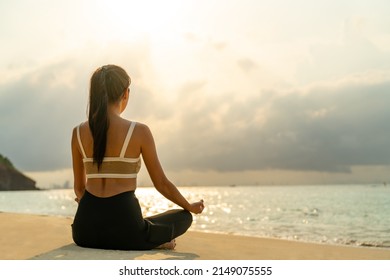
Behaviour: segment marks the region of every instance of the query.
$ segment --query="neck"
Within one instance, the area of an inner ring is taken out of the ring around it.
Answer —
[[[107,109],[108,109],[108,115],[110,118],[113,117],[119,117],[121,113],[121,111],[120,104],[110,104]]]

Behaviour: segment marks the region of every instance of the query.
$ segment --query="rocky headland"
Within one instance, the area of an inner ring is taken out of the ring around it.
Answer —
[[[5,157],[0,154],[0,191],[23,190],[39,190],[36,186],[36,182],[22,173],[16,169],[9,159]]]

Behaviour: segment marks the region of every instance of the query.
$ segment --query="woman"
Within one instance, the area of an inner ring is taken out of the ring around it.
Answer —
[[[156,248],[174,249],[175,245],[174,239],[185,232],[193,222],[191,213],[198,214],[202,212],[204,208],[203,200],[193,203],[189,203],[166,177],[158,159],[152,134],[146,125],[121,118],[121,114],[126,108],[129,98],[130,77],[121,67],[114,65],[107,65],[97,69],[93,74],[90,81],[89,110],[88,122],[83,123],[73,129],[72,140],[72,157],[76,200],[79,204],[72,227],[73,239],[77,245],[85,247],[109,249],[134,250],[146,250]],[[141,155],[156,189],[164,196],[184,209],[181,210],[171,210],[155,216],[143,218],[140,206],[134,192],[136,188],[136,179],[141,163]]]

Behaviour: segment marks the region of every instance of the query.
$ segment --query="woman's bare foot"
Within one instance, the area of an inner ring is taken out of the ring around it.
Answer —
[[[172,240],[172,241],[165,243],[157,247],[156,249],[160,249],[173,250],[175,248],[176,244],[175,239]]]

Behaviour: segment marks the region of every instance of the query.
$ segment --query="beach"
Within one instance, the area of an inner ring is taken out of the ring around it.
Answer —
[[[243,236],[228,234],[220,234],[190,231],[177,239],[177,247],[173,250],[129,251],[103,250],[82,248],[75,245],[71,236],[71,230],[72,218],[43,215],[17,214],[2,212],[0,216],[0,224],[1,232],[0,245],[2,249],[0,255],[0,260],[236,260],[375,260],[390,260],[390,249],[339,245],[334,245],[292,241],[279,239]]]
[[[365,186],[367,185],[345,186],[337,186],[240,186],[232,187],[225,186],[214,187],[210,186],[186,187],[179,188],[187,199],[195,201],[202,197],[206,203],[206,207],[202,214],[193,216],[194,220],[190,230],[198,232],[212,232],[233,235],[271,238],[321,244],[375,247],[390,248],[390,240],[388,230],[390,226],[390,188]],[[0,192],[0,212],[66,217],[71,219],[76,214],[77,204],[74,200],[74,191],[70,189],[55,189],[36,191],[8,191]],[[177,207],[158,193],[154,188],[138,188],[136,192],[144,217],[151,216]]]

